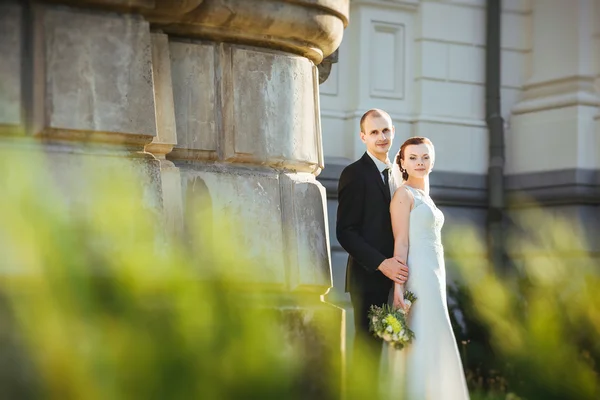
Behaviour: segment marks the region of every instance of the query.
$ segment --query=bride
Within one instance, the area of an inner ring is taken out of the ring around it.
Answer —
[[[415,333],[415,339],[407,348],[398,351],[384,342],[381,373],[383,373],[382,398],[399,398],[411,400],[457,400],[470,399],[460,357],[450,321],[446,300],[446,278],[443,247],[441,241],[441,230],[445,217],[429,196],[429,175],[433,166],[435,157],[433,143],[425,137],[413,137],[403,143],[395,160],[394,182],[403,182],[394,193],[390,206],[391,218],[394,237],[394,256],[405,260],[410,270],[410,276],[405,288],[416,294],[417,300],[411,307],[408,320],[409,326]],[[396,307],[405,307],[403,300],[404,285],[395,284],[389,302]]]

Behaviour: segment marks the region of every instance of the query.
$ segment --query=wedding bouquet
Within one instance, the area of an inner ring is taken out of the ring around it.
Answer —
[[[381,338],[398,350],[402,349],[409,344],[410,344],[415,336],[413,331],[409,329],[406,318],[407,318],[411,306],[417,299],[414,293],[405,290],[404,297],[405,309],[392,307],[386,304],[381,307],[377,306],[371,306],[368,316],[370,328],[374,335]]]

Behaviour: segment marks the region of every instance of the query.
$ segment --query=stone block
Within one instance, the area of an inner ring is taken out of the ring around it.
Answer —
[[[529,15],[509,13],[504,12],[502,15],[501,22],[502,23],[501,30],[502,35],[501,39],[502,47],[506,49],[518,50],[523,52],[530,51],[532,46],[529,29],[530,19]]]
[[[485,88],[481,85],[465,83],[424,80],[420,82],[421,90],[420,99],[421,114],[430,115],[477,120],[483,120],[485,117]]]
[[[315,81],[316,77],[311,62],[304,58],[250,48],[236,47],[231,50],[231,75],[228,83],[225,77],[225,96],[231,96],[223,101],[229,108],[224,111],[224,131],[227,136],[225,146],[225,159],[232,161],[255,162],[314,172],[319,164],[320,156],[320,132],[316,124]]]
[[[481,46],[485,47],[486,43],[486,33],[487,29],[486,14],[486,7],[481,7],[479,8],[473,8],[472,10],[473,20],[471,21],[472,29],[472,37],[471,44],[475,46]],[[502,14],[501,18],[504,18],[504,14]]]
[[[531,9],[531,2],[528,0],[504,0],[502,3],[502,7],[504,12],[508,11],[516,13],[528,13]]]
[[[174,145],[177,144],[177,137],[172,85],[171,64],[170,60],[168,36],[160,33],[151,33],[152,47],[152,62],[153,80],[157,135],[153,140],[151,144],[147,145],[145,149],[160,158],[171,151]]]
[[[485,49],[478,47],[466,45],[449,44],[448,62],[449,66],[448,73],[449,80],[457,81],[481,84],[485,84]]]
[[[503,50],[501,56],[502,61],[501,66],[501,72],[502,86],[514,88],[520,90],[526,81],[527,71],[526,69],[527,65],[527,55],[519,51]],[[482,66],[482,71],[485,69]]]
[[[101,8],[106,10],[123,11],[128,10],[143,11],[156,9],[157,0],[61,0],[62,3],[82,7],[90,7]]]
[[[280,309],[280,315],[284,330],[284,334],[293,345],[301,352],[302,356],[299,361],[302,369],[301,378],[296,381],[292,392],[300,398],[309,399],[334,400],[341,398],[340,391],[344,391],[344,368],[346,353],[339,350],[346,347],[344,334],[347,320],[345,309],[323,302],[301,302],[301,307],[288,307]]]
[[[344,250],[332,249],[332,271],[333,285],[332,289],[328,292],[326,297],[327,301],[340,305],[350,304],[350,294],[345,292],[346,272],[346,268],[348,259],[348,255]]]
[[[284,235],[286,242],[286,253],[288,260],[289,282],[292,290],[313,291],[323,294],[332,286],[331,269],[327,218],[325,213],[326,203],[326,196],[324,187],[310,174],[281,174],[282,211]]]
[[[111,134],[122,134],[120,140],[146,144],[156,135],[156,127],[151,62],[151,48],[149,26],[141,17],[129,14],[121,15],[45,5],[40,28],[44,30],[44,59],[38,64],[44,69],[45,79],[44,130],[73,136],[77,132],[93,133],[86,138],[111,141]]]
[[[449,59],[448,54],[450,44],[435,41],[423,40],[416,45],[420,54],[420,60],[421,70],[416,72],[420,77],[446,80],[448,76]]]
[[[22,105],[21,86],[21,6],[17,4],[2,2],[0,6],[0,117],[0,134],[4,126],[13,127],[21,125],[21,109]]]
[[[459,172],[473,174],[486,174],[488,167],[488,140],[487,129],[483,123],[481,127],[473,126],[470,127],[460,124],[437,123],[420,121],[414,124],[414,135],[427,137],[431,139],[435,146],[436,150],[434,170],[432,174],[432,180],[437,171]],[[455,143],[461,143],[461,147],[456,147]]]
[[[172,239],[177,240],[181,239],[183,224],[183,207],[181,183],[181,175],[179,169],[170,161],[164,159],[160,159],[160,172],[162,195],[164,225],[166,232]]]
[[[274,48],[301,55],[318,64],[326,57],[334,52],[341,42],[344,27],[348,24],[349,0],[310,0],[306,1],[272,0],[197,0],[175,1],[164,0],[155,2],[155,10],[143,13],[152,24],[166,33],[182,37],[193,37],[225,43],[243,43],[263,47]]]
[[[253,285],[260,285],[282,289],[286,288],[285,254],[281,211],[279,177],[275,171],[262,171],[213,165],[207,165],[176,163],[181,170],[184,216],[184,227],[190,247],[197,257],[200,273],[210,273],[209,267],[222,266],[229,272],[235,271],[235,278]]]
[[[547,109],[535,112],[511,116],[511,131],[514,133],[506,137],[506,174],[513,174],[578,168],[589,169],[600,169],[600,141],[594,126],[594,117],[597,112],[597,107],[585,106],[575,106],[571,107]],[[535,157],[531,156],[531,149],[535,149],[536,154],[554,156]]]
[[[172,156],[176,158],[209,159],[216,159],[217,141],[217,125],[215,115],[216,106],[215,77],[215,52],[214,45],[197,42],[188,42],[170,41],[171,70],[173,82],[173,91],[177,132],[177,145],[173,151]]]
[[[62,148],[45,147],[44,154],[48,171],[53,178],[51,183],[43,182],[62,194],[62,198],[69,209],[76,210],[80,207],[94,206],[94,213],[101,215],[104,211],[100,208],[104,206],[114,207],[113,199],[118,198],[121,203],[120,209],[134,208],[149,211],[158,225],[162,211],[162,193],[159,161],[150,156],[144,156],[136,158],[130,158],[112,153],[104,155],[87,153],[76,151],[65,152]]]
[[[352,148],[351,147],[352,142],[347,139],[353,135],[359,136],[359,130],[358,125],[354,126],[350,126],[343,115],[323,115],[321,119],[322,131],[325,133],[322,137],[324,151],[331,157],[350,157]]]
[[[420,5],[421,19],[421,37],[425,39],[439,40],[447,42],[449,41],[458,43],[471,44],[480,40],[475,34],[477,23],[477,19],[485,16],[481,11],[475,8],[456,5],[438,2],[423,2]]]

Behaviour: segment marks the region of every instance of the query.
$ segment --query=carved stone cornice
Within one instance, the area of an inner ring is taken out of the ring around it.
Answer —
[[[337,49],[342,39],[344,29],[348,23],[349,7],[349,0],[47,0],[48,2],[68,4],[72,6],[102,8],[108,10],[129,11],[141,14],[156,28],[161,29],[164,33],[217,41],[231,41],[292,52],[306,57],[318,64]]]
[[[524,85],[522,98],[521,102],[511,110],[514,115],[565,107],[576,106],[590,106],[595,107],[600,104],[600,98],[595,91],[594,84],[594,77],[588,76],[571,76],[567,77],[541,82],[531,82]]]

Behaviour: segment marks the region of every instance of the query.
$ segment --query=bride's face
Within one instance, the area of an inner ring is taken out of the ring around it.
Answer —
[[[434,162],[434,152],[432,147],[428,144],[422,143],[423,144],[409,145],[405,148],[403,161],[401,160],[403,168],[407,171],[408,175],[417,178],[424,178],[430,173]]]

